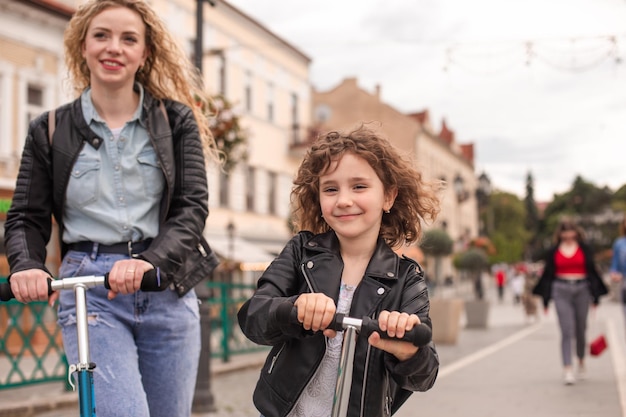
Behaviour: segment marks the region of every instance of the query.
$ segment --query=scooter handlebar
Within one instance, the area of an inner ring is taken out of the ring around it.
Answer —
[[[55,280],[50,279],[48,282],[49,294],[54,291],[73,288],[76,285],[82,284],[88,287],[92,287],[103,284],[105,288],[110,289],[109,280],[109,272],[102,276],[71,277]],[[165,287],[162,283],[161,275],[158,267],[145,272],[142,278],[140,289],[145,292],[151,292],[162,291]],[[9,301],[15,297],[8,282],[6,283],[0,283],[0,301]]]
[[[428,345],[432,339],[432,332],[430,327],[425,324],[421,323],[415,326],[409,331],[406,332],[402,338],[391,337],[385,332],[381,331],[377,320],[366,316],[361,319],[346,317],[344,314],[338,313],[333,318],[328,328],[333,330],[340,331],[344,330],[346,326],[353,325],[359,331],[364,332],[367,337],[375,331],[379,333],[383,339],[395,339],[409,342],[418,347],[422,347]],[[300,324],[297,317],[297,309],[291,302],[286,302],[278,306],[276,313],[276,320],[283,324]]]

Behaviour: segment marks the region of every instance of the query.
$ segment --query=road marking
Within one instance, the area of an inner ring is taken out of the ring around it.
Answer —
[[[622,338],[618,334],[614,320],[607,318],[606,320],[607,342],[612,358],[614,372],[617,383],[617,388],[622,412],[621,415],[626,417],[626,361],[624,357],[624,348]]]
[[[442,378],[468,366],[504,348],[528,336],[538,330],[542,325],[541,321],[532,325],[504,339],[482,349],[440,368],[437,379]]]

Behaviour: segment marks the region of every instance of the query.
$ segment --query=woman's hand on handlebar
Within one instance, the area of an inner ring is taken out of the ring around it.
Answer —
[[[326,329],[331,322],[336,311],[336,307],[333,299],[322,293],[302,293],[296,300],[294,304],[297,308],[298,316],[298,320],[302,325],[305,330],[309,330],[316,331],[323,330],[326,337],[334,337],[337,333],[331,329]]]
[[[15,299],[23,303],[28,303],[36,301],[47,301],[51,307],[54,304],[59,295],[55,292],[50,295],[48,281],[53,278],[44,270],[35,268],[17,272],[11,275],[10,280],[11,291],[13,292]]]
[[[118,293],[125,294],[133,293],[139,290],[145,272],[154,268],[154,266],[148,262],[140,259],[130,258],[132,259],[127,259],[116,261],[108,275],[108,281],[110,288],[108,295],[109,300],[113,299]]]
[[[386,331],[389,336],[399,338],[403,337],[406,331],[410,331],[415,326],[421,323],[419,317],[414,314],[402,313],[395,311],[391,312],[383,310],[379,315],[378,322],[381,331]],[[418,348],[409,342],[391,339],[383,339],[377,332],[373,332],[368,339],[369,344],[377,348],[387,352],[395,356],[400,361],[406,360],[412,357],[417,352]]]

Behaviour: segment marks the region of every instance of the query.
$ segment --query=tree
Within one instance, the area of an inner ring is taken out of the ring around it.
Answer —
[[[524,204],[516,195],[504,192],[496,192],[491,195],[489,209],[493,214],[494,229],[490,235],[491,240],[496,249],[496,254],[488,256],[491,263],[510,263],[517,262],[523,259],[525,247],[531,234],[525,227],[525,219],[526,217]]]
[[[434,273],[435,275],[434,279],[435,283],[440,283],[441,257],[451,255],[453,248],[453,240],[444,229],[436,228],[432,229],[426,230],[420,243],[420,247],[424,254],[434,257],[435,263]]]
[[[553,201],[545,208],[544,219],[539,235],[544,251],[551,245],[553,233],[563,217],[569,217],[575,220],[585,231],[596,252],[609,248],[616,228],[616,223],[608,223],[596,220],[593,216],[600,215],[608,210],[616,201],[613,193],[606,187],[600,188],[592,183],[586,181],[581,177],[577,175],[570,190],[562,194],[555,194]]]

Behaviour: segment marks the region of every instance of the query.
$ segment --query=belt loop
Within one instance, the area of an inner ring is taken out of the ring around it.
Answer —
[[[95,242],[93,242],[92,252],[91,253],[90,258],[95,261],[98,255],[99,243]]]
[[[127,243],[128,250],[128,254],[131,259],[133,256],[132,240],[131,242],[130,239]]]

